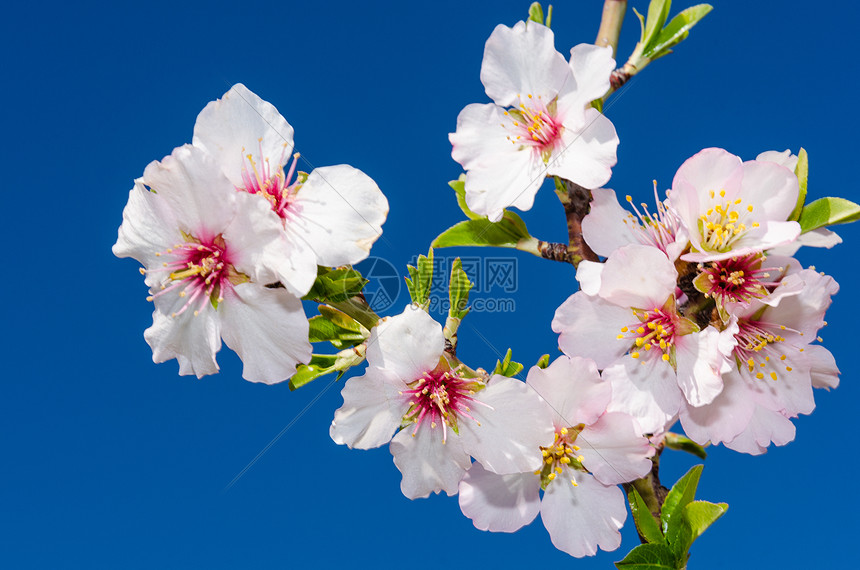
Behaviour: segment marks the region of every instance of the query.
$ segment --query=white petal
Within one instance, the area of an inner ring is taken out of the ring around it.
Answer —
[[[298,363],[306,363],[310,361],[312,349],[308,339],[308,323],[300,300],[281,289],[269,289],[255,283],[243,283],[223,292],[223,300],[219,305],[222,321],[222,336],[226,344],[239,355],[243,362],[243,379],[271,384],[286,380],[294,374]]]
[[[580,423],[588,425],[594,423],[604,412],[611,398],[611,386],[601,379],[594,361],[582,358],[561,356],[546,368],[532,367],[528,373],[527,384],[542,397],[552,411],[553,423],[557,428],[570,427]]]
[[[819,345],[808,345],[805,350],[806,354],[809,359],[812,366],[811,371],[812,387],[829,389],[838,387],[839,383],[839,376],[840,372],[833,356],[827,349]]]
[[[621,535],[619,530],[623,525],[626,518],[626,503],[623,492],[617,486],[605,486],[588,474],[565,468],[563,473],[547,486],[541,506],[541,518],[550,535],[553,545],[557,548],[575,557],[591,556],[597,552],[598,547],[605,551],[615,550],[621,543]],[[571,484],[570,477],[576,478],[577,486]]]
[[[570,118],[583,117],[583,112],[592,101],[601,97],[609,90],[611,73],[615,68],[615,61],[612,56],[612,48],[588,44],[580,44],[571,48],[569,64],[575,80],[564,85],[559,96],[558,104],[559,114]],[[568,113],[574,113],[573,117]]]
[[[773,255],[789,256],[793,256],[801,246],[831,248],[836,245],[840,244],[843,240],[838,234],[826,228],[820,228],[804,233],[803,233],[794,241],[784,245],[772,248],[769,253]]]
[[[686,404],[681,407],[680,418],[684,430],[688,437],[701,444],[705,444],[709,441],[715,444],[731,441],[748,426],[756,407],[756,392],[743,376],[735,369],[723,376],[724,388],[710,404],[699,407],[695,407]]]
[[[554,98],[571,72],[564,57],[554,49],[554,33],[548,28],[534,22],[519,22],[512,28],[499,24],[486,42],[480,77],[488,96],[501,106],[507,107],[513,105],[521,95],[540,95],[548,100]]]
[[[787,168],[793,172],[795,170],[798,158],[796,155],[792,154],[790,150],[783,151],[766,151],[759,154],[755,160],[773,162]]]
[[[590,205],[590,211],[582,221],[583,238],[597,255],[607,257],[616,249],[625,245],[636,243],[640,243],[634,228],[638,225],[638,221],[619,204],[614,190],[608,189],[594,189],[592,193],[593,199]]]
[[[741,187],[741,193],[744,203],[754,205],[753,215],[760,223],[767,221],[785,221],[796,206],[799,192],[798,180],[795,174],[787,168],[771,162],[755,160],[743,163],[743,179]]]
[[[506,138],[511,133],[501,124],[507,122],[504,109],[493,104],[469,104],[457,115],[456,132],[449,134],[449,140],[452,144],[452,158],[460,164],[467,171],[493,161],[492,157],[516,152],[518,146]]]
[[[618,412],[608,412],[592,425],[586,427],[577,437],[576,442],[580,447],[579,453],[583,456],[583,465],[602,483],[609,485],[624,483],[644,476],[651,471],[652,464],[649,458],[654,454],[654,449],[642,434],[639,424],[629,415]]]
[[[196,317],[190,309],[174,318],[170,315],[178,311],[187,301],[176,293],[169,293],[156,299],[156,309],[153,313],[153,325],[144,332],[145,339],[153,351],[153,361],[159,363],[176,358],[180,367],[180,375],[195,375],[199,378],[205,375],[217,373],[219,369],[215,357],[221,345],[219,316],[208,301]]]
[[[273,105],[263,100],[240,83],[233,86],[221,99],[209,103],[199,114],[194,127],[193,144],[206,150],[213,155],[224,173],[235,187],[243,187],[242,170],[246,155],[251,154],[258,166],[268,161],[272,171],[285,164],[292,153],[294,131]]]
[[[491,378],[486,388],[475,394],[475,403],[468,412],[476,421],[461,416],[458,420],[459,433],[464,449],[487,469],[500,474],[527,472],[540,468],[542,459],[538,452],[540,446],[552,444],[554,432],[550,412],[543,401],[534,390],[521,381],[496,375]]]
[[[336,444],[345,444],[351,448],[366,449],[378,447],[390,441],[409,406],[400,392],[407,386],[391,372],[370,366],[363,376],[350,378],[343,387],[341,394],[345,402],[335,413],[330,429],[330,436]],[[415,429],[407,428],[410,433]]]
[[[531,472],[515,474],[501,475],[485,470],[480,463],[475,462],[465,474],[459,485],[459,504],[464,515],[471,519],[476,528],[495,532],[514,532],[533,521],[540,510],[540,478]]]
[[[656,433],[662,430],[666,425],[679,411],[682,400],[682,395],[677,383],[676,375],[669,364],[655,354],[637,359],[630,357],[623,357],[619,362],[605,369],[602,374],[604,381],[609,381],[612,387],[612,400],[607,410],[627,413],[636,419],[645,433]]]
[[[585,110],[584,125],[571,126],[566,123],[562,134],[561,149],[552,156],[547,166],[547,173],[567,179],[586,188],[597,188],[605,184],[611,178],[611,170],[617,161],[616,153],[619,141],[615,128],[611,121],[595,109],[590,108]]]
[[[710,326],[699,332],[677,337],[675,344],[676,349],[677,377],[678,383],[687,401],[693,406],[700,406],[705,405],[713,401],[723,388],[721,372],[727,360],[721,349],[721,344],[726,344],[721,333],[713,327]]]
[[[696,194],[698,203],[705,204],[710,191],[718,192],[725,189],[727,199],[732,198],[738,193],[744,173],[740,158],[722,149],[716,148],[709,148],[701,151],[683,163],[676,174],[672,184],[673,190],[670,196],[670,202],[674,205],[680,197],[676,191],[676,182],[682,180],[688,183]],[[695,212],[694,217],[698,216],[701,212]],[[684,219],[688,223],[695,220]]]
[[[582,292],[577,292],[566,300],[557,310],[551,325],[554,332],[559,333],[559,346],[567,356],[580,356],[593,359],[598,368],[605,368],[630,349],[631,342],[617,339],[622,328],[636,321],[631,310],[614,305],[598,297],[591,297]]]
[[[607,260],[601,276],[600,296],[607,301],[621,307],[630,307],[648,310],[662,307],[674,292],[677,278],[677,272],[674,265],[660,249],[644,245],[632,244],[617,249]]]
[[[778,446],[784,445],[794,440],[796,429],[792,422],[780,413],[771,411],[759,406],[757,407],[747,428],[733,440],[725,444],[727,448],[737,451],[756,455],[766,452],[768,446],[772,443]]]
[[[361,171],[347,165],[315,168],[298,192],[295,200],[290,206],[291,216],[286,220],[289,227],[302,235],[317,257],[317,264],[331,267],[357,263],[367,257],[373,244],[382,232],[381,226],[388,212],[388,202],[374,181]]]
[[[188,145],[174,149],[172,154],[164,158],[161,162],[155,161],[149,164],[144,171],[143,182],[150,187],[168,204],[176,219],[180,229],[203,241],[208,241],[214,238],[226,228],[236,211],[235,188],[221,172],[211,156],[201,149]]]
[[[392,440],[390,448],[395,464],[402,474],[401,490],[406,497],[411,499],[428,497],[430,493],[446,492],[450,497],[456,493],[460,479],[471,464],[469,456],[464,450],[459,437],[449,430],[446,443],[443,443],[442,427],[431,428],[425,421],[414,435],[414,428],[407,428],[399,432]]]
[[[543,183],[548,172],[537,154],[530,148],[519,149],[512,146],[502,154],[487,157],[486,162],[469,170],[466,175],[465,188],[465,197],[468,207],[477,214],[485,215],[493,222],[498,222],[502,217],[504,208],[515,207],[525,212],[532,207],[535,196]]]
[[[402,314],[385,319],[372,330],[367,350],[368,364],[392,371],[407,384],[422,377],[424,373],[433,370],[438,363],[444,348],[444,339],[441,326],[424,311],[410,306],[406,307]]]
[[[603,263],[581,260],[577,268],[576,279],[580,284],[580,288],[582,292],[588,295],[593,296],[599,294],[601,283],[601,274],[604,267]]]

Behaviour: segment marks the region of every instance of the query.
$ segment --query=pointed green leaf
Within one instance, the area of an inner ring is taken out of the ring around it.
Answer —
[[[325,305],[319,305],[318,310],[323,317],[335,325],[343,329],[356,333],[362,333],[362,327],[354,318],[335,308]]]
[[[704,465],[695,465],[682,478],[678,480],[669,492],[663,504],[661,511],[661,518],[663,533],[671,545],[682,525],[681,521],[683,509],[693,501],[702,470]]]
[[[537,368],[544,369],[548,367],[550,362],[550,355],[548,354],[544,354],[544,355],[540,357],[540,358],[536,364]]]
[[[462,268],[462,263],[460,258],[456,258],[452,265],[449,286],[449,299],[450,303],[449,312],[449,316],[454,319],[461,320],[468,312],[467,306],[468,304],[469,293],[473,286],[466,273]]]
[[[509,247],[514,248],[521,241],[531,237],[523,221],[518,215],[506,210],[500,222],[494,223],[485,218],[475,219],[461,222],[453,226],[438,236],[432,243],[432,247],[475,246],[486,246]]]
[[[529,8],[529,20],[542,24],[544,23],[544,15],[542,7],[539,2],[533,2]]]
[[[690,548],[693,543],[704,531],[727,511],[728,506],[725,502],[717,504],[704,501],[694,501],[686,506],[682,512],[682,524],[679,532],[671,546],[672,550],[679,559],[686,559]]]
[[[799,192],[797,204],[788,219],[790,221],[797,221],[800,217],[805,201],[807,195],[808,179],[808,155],[804,148],[801,148],[797,156],[798,160],[794,172],[798,179],[799,187]]]
[[[860,219],[860,205],[845,199],[833,197],[826,197],[814,201],[804,206],[799,219],[802,234],[822,227],[853,222]]]
[[[679,566],[672,551],[667,546],[660,544],[643,544],[637,546],[629,552],[627,556],[621,561],[614,563],[616,567],[622,570],[677,570]]]
[[[492,374],[498,374],[509,377],[514,377],[522,371],[524,367],[521,363],[515,362],[511,360],[512,350],[508,349],[502,361],[497,361],[497,364]]]
[[[647,17],[642,38],[642,42],[646,47],[653,43],[653,40],[658,37],[668,17],[671,6],[671,0],[652,0],[649,5],[647,13]]]
[[[455,192],[458,205],[463,213],[470,219],[480,219],[484,217],[471,211],[465,201],[465,175],[463,174],[457,180],[451,181],[448,184]]]
[[[429,297],[431,289],[433,276],[433,249],[431,246],[427,256],[420,255],[416,263],[416,267],[411,266],[407,266],[410,277],[404,278],[413,303],[425,309],[429,304]]]
[[[319,266],[317,277],[311,289],[302,299],[324,303],[343,301],[359,294],[368,282],[359,272],[350,267],[331,268]]]
[[[710,5],[706,4],[701,4],[686,9],[681,12],[672,19],[669,23],[658,35],[652,44],[647,46],[644,52],[644,56],[649,59],[653,60],[667,54],[670,48],[676,45],[685,39],[689,34],[689,30],[694,26],[706,15],[714,8]]]
[[[310,363],[299,365],[296,372],[291,378],[289,382],[290,389],[294,390],[307,384],[319,377],[334,371],[333,367],[337,359],[337,355],[325,355],[313,354]]]
[[[707,458],[707,453],[703,446],[682,435],[671,432],[668,432],[664,438],[664,442],[667,447],[676,450],[684,451],[698,457],[703,460]]]
[[[665,544],[666,542],[661,530],[660,525],[636,489],[631,485],[628,492],[628,500],[633,518],[637,529],[640,535],[644,537],[650,543],[656,543]]]

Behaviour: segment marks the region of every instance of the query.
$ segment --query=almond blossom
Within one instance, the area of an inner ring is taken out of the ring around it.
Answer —
[[[604,264],[581,262],[576,275],[583,289],[570,297],[557,309],[551,328],[559,334],[559,346],[566,355],[592,358],[603,372],[603,379],[612,384],[613,401],[608,410],[626,412],[636,418],[646,433],[658,433],[677,414],[684,400],[694,406],[702,406],[712,401],[722,390],[721,372],[729,367],[727,358],[735,342],[730,333],[724,333],[709,325],[703,329],[677,312],[676,285],[677,273],[674,265],[660,249],[632,243],[615,250]]]
[[[731,331],[737,341],[732,354],[735,365],[723,375],[724,389],[711,403],[700,407],[683,406],[680,415],[682,426],[689,437],[698,442],[724,443],[729,448],[753,454],[763,453],[770,444],[783,445],[794,439],[794,427],[789,419],[814,410],[813,387],[830,387],[838,384],[838,369],[831,354],[824,347],[809,344],[816,340],[819,329],[824,326],[824,315],[839,287],[833,279],[808,269],[788,274],[769,296],[729,308],[736,322]]]
[[[682,259],[690,261],[714,261],[766,250],[795,240],[801,234],[798,222],[786,221],[796,205],[799,192],[798,180],[793,171],[776,163],[764,160],[742,162],[740,158],[722,149],[710,148],[701,151],[686,161],[676,173],[668,199],[669,205],[689,233],[691,252],[683,255]]]
[[[486,43],[481,71],[481,80],[494,104],[470,104],[458,115],[456,132],[449,137],[453,146],[452,157],[466,170],[465,197],[469,209],[494,221],[500,220],[504,209],[511,206],[524,210],[530,209],[536,194],[547,175],[557,175],[588,188],[596,188],[608,181],[616,161],[617,135],[611,122],[589,104],[609,90],[609,77],[615,65],[611,48],[582,44],[572,48],[569,64],[554,47],[554,35],[549,28],[534,22],[519,22],[512,28],[497,26]]]
[[[364,375],[348,379],[342,391],[344,405],[336,411],[330,430],[331,437],[337,443],[360,449],[375,448],[390,442],[395,464],[402,473],[401,491],[412,499],[443,491],[453,496],[463,474],[471,463],[470,455],[495,473],[517,473],[539,468],[542,460],[529,452],[553,437],[550,420],[534,421],[543,405],[538,395],[521,381],[496,375],[487,381],[485,375],[471,373],[461,365],[455,364],[443,353],[445,342],[441,326],[424,311],[409,305],[400,315],[382,320],[372,331],[367,347],[368,368]]]
[[[357,263],[367,257],[372,245],[379,236],[388,211],[388,202],[374,181],[358,169],[345,165],[315,168],[309,175],[295,172],[299,155],[293,153],[293,129],[273,105],[263,100],[242,84],[235,84],[221,99],[209,103],[199,114],[194,129],[193,144],[212,154],[220,168],[236,189],[252,194],[265,201],[282,226],[281,234],[289,252],[278,278],[287,289],[299,297],[306,294],[316,278],[318,265],[331,267]],[[283,169],[293,158],[286,173]]]
[[[581,557],[595,554],[598,548],[608,551],[616,549],[621,541],[620,529],[626,519],[626,503],[624,494],[616,485],[645,476],[651,469],[650,457],[655,453],[635,420],[625,413],[605,412],[611,396],[610,386],[601,380],[593,360],[561,356],[546,369],[532,367],[526,383],[540,394],[546,404],[540,413],[551,420],[556,432],[541,447],[530,450],[533,456],[543,460],[542,468],[532,471],[502,475],[490,472],[479,463],[474,463],[461,480],[459,500],[462,512],[480,529],[501,532],[513,532],[533,521],[539,512],[554,545],[571,556]]]
[[[300,300],[281,289],[266,289],[265,284],[286,253],[279,237],[282,229],[267,207],[250,195],[237,193],[206,152],[187,144],[159,162],[150,163],[131,191],[113,251],[118,257],[132,257],[143,264],[141,271],[152,294],[148,299],[154,302],[153,325],[143,334],[152,349],[155,363],[177,358],[181,375],[193,374],[199,377],[219,371],[215,356],[223,340],[244,361],[243,377],[250,381],[270,383],[282,381],[295,373],[296,364],[308,362],[311,356],[307,323]]]

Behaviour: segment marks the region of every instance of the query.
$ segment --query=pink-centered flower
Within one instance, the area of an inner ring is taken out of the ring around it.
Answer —
[[[621,541],[620,529],[626,519],[626,504],[624,494],[616,485],[642,477],[650,471],[653,450],[635,420],[627,414],[605,411],[610,401],[610,386],[601,380],[593,361],[562,356],[545,369],[532,367],[526,382],[544,399],[543,417],[551,419],[555,432],[541,447],[529,451],[544,462],[538,470],[502,475],[490,472],[479,463],[474,463],[461,480],[459,500],[462,512],[480,529],[501,532],[513,532],[533,521],[539,512],[554,545],[572,556],[581,557],[595,554],[598,548],[608,551],[616,549]]]
[[[729,307],[734,320],[731,329],[736,341],[732,356],[734,366],[723,375],[724,389],[711,403],[700,407],[682,406],[680,418],[686,434],[699,443],[723,443],[729,448],[753,454],[763,453],[770,444],[783,445],[794,439],[794,427],[789,418],[811,413],[814,408],[813,387],[835,387],[838,383],[838,369],[832,356],[824,347],[810,344],[816,340],[819,329],[824,326],[824,315],[839,287],[832,278],[807,269],[788,274],[771,294],[748,304]]]
[[[542,24],[518,22],[513,28],[498,25],[486,43],[481,72],[481,80],[494,104],[470,104],[458,115],[456,132],[449,137],[453,147],[452,156],[466,171],[465,189],[467,205],[476,213],[488,216],[491,221],[499,221],[505,208],[513,206],[522,210],[530,209],[536,194],[546,176],[557,175],[588,188],[596,188],[608,181],[616,161],[617,135],[611,122],[589,104],[609,90],[609,77],[615,65],[611,49],[583,44],[572,48],[569,63],[554,49],[554,34]]]
[[[673,264],[661,250],[648,246],[633,244],[616,249],[604,264],[581,262],[577,274],[582,289],[566,300],[556,311],[551,327],[559,334],[559,346],[566,355],[592,358],[603,372],[603,379],[611,384],[613,400],[608,409],[628,413],[637,419],[647,434],[659,432],[675,417],[684,400],[694,406],[702,406],[712,401],[722,390],[721,372],[729,366],[727,358],[734,344],[733,337],[710,326],[703,329],[678,313],[676,291],[677,273]]]
[[[262,99],[241,84],[235,84],[221,99],[209,103],[198,116],[194,129],[193,144],[208,151],[237,190],[252,194],[265,201],[282,226],[282,238],[287,244],[288,256],[283,260],[278,278],[288,290],[299,296],[306,294],[316,278],[318,265],[331,267],[356,263],[366,258],[373,244],[379,236],[388,211],[388,202],[373,180],[359,170],[347,165],[316,168],[309,174],[295,172],[299,155],[293,153],[293,129],[275,107]],[[283,170],[292,157],[288,171]]]
[[[281,289],[265,288],[271,269],[285,253],[280,238],[281,228],[267,207],[250,195],[237,193],[206,152],[186,144],[160,162],[151,163],[131,191],[113,253],[120,257],[132,257],[143,264],[142,272],[151,292],[149,299],[154,302],[153,324],[143,335],[152,348],[155,363],[177,358],[181,374],[193,374],[199,377],[217,372],[216,355],[222,340],[239,355],[244,364],[243,377],[254,382],[275,383],[291,377],[298,363],[308,362],[311,355],[307,324],[300,300]]]
[[[370,449],[390,442],[395,464],[402,473],[401,491],[412,499],[443,491],[450,495],[456,494],[458,483],[474,457],[489,470],[499,473],[515,473],[540,468],[541,459],[529,453],[552,436],[552,424],[547,420],[532,421],[543,405],[537,394],[520,381],[496,375],[487,381],[450,362],[444,354],[444,338],[441,326],[425,312],[410,306],[400,315],[385,319],[372,330],[367,349],[368,368],[365,375],[347,380],[342,392],[344,403],[335,413],[330,432],[332,439],[351,448]]]
[[[798,181],[793,171],[776,163],[764,160],[742,162],[740,158],[717,147],[701,151],[685,162],[676,173],[668,200],[669,204],[689,234],[691,252],[683,255],[682,259],[690,261],[714,261],[759,252],[791,242],[800,235],[800,225],[793,221],[786,221],[796,205],[799,191]]]

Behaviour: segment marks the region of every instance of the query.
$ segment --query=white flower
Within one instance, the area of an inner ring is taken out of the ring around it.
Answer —
[[[496,375],[487,382],[465,374],[460,366],[452,367],[443,355],[444,339],[441,326],[422,310],[408,306],[401,315],[386,319],[372,330],[367,349],[368,368],[365,375],[349,379],[342,390],[344,405],[336,411],[330,430],[332,439],[351,448],[368,449],[390,442],[395,464],[403,475],[401,490],[409,498],[427,497],[431,492],[456,493],[458,482],[474,457],[488,469],[498,473],[512,473],[539,468],[541,459],[528,453],[553,435],[550,421],[530,421],[543,405],[537,394],[520,381]]]
[[[209,103],[198,116],[194,129],[193,144],[210,152],[223,172],[236,188],[265,199],[267,204],[282,222],[282,239],[287,242],[289,254],[278,268],[277,278],[295,295],[301,296],[308,292],[317,275],[317,264],[331,267],[356,263],[366,258],[372,245],[379,236],[388,211],[388,202],[373,180],[359,170],[347,165],[315,168],[305,179],[303,175],[294,179],[298,155],[293,155],[294,159],[287,173],[283,171],[293,152],[293,129],[274,107],[241,84],[236,84],[219,100]]]
[[[605,411],[610,401],[610,386],[601,380],[593,361],[562,356],[544,370],[533,366],[526,381],[547,402],[542,415],[551,419],[555,430],[555,437],[531,452],[543,461],[542,467],[535,472],[501,475],[489,472],[479,463],[474,463],[461,481],[459,500],[462,512],[480,529],[501,532],[513,532],[532,521],[539,512],[554,545],[576,558],[595,554],[598,547],[607,551],[616,549],[621,541],[620,530],[626,517],[626,503],[624,495],[616,485],[642,477],[651,470],[650,457],[654,452],[634,419],[623,413]],[[538,493],[544,488],[542,502]]]
[[[555,49],[553,32],[540,24],[519,22],[512,29],[502,25],[497,26],[486,43],[480,78],[488,95],[496,104],[470,104],[459,114],[456,132],[449,137],[453,147],[452,156],[467,171],[465,184],[466,202],[472,211],[498,222],[504,209],[511,206],[528,211],[545,177],[556,175],[588,188],[596,188],[608,181],[616,161],[617,135],[611,122],[589,104],[609,90],[609,77],[615,65],[611,49],[584,44],[573,47],[569,65]]]
[[[740,158],[722,149],[710,148],[701,151],[686,161],[676,173],[668,201],[689,234],[692,251],[681,258],[690,261],[714,261],[758,252],[791,242],[800,235],[800,225],[793,221],[786,221],[796,205],[799,189],[797,177],[789,168],[767,160],[742,162]]]
[[[622,411],[635,417],[647,434],[659,432],[677,414],[684,399],[694,406],[701,406],[713,400],[722,388],[721,371],[729,366],[727,358],[734,343],[732,336],[709,326],[702,330],[693,322],[677,313],[675,294],[677,275],[674,265],[661,250],[648,246],[633,244],[616,249],[604,264],[582,262],[576,275],[583,288],[566,300],[557,310],[551,327],[559,334],[559,346],[566,355],[592,358],[603,371],[603,378],[612,384],[613,400],[609,411]]]
[[[151,163],[131,191],[113,253],[120,257],[132,257],[141,262],[155,307],[152,326],[144,334],[152,349],[155,363],[177,358],[181,374],[194,374],[199,377],[219,371],[215,356],[223,339],[244,360],[243,378],[257,382],[273,383],[291,377],[298,362],[308,362],[311,355],[307,324],[300,300],[281,289],[265,288],[270,265],[282,256],[279,224],[265,205],[249,195],[237,193],[206,152],[186,144],[160,162]]]

